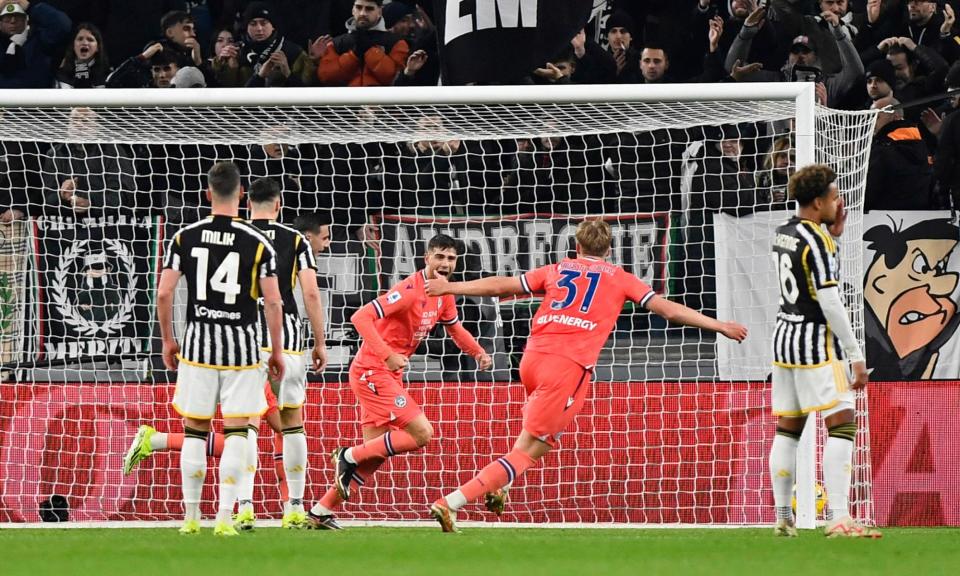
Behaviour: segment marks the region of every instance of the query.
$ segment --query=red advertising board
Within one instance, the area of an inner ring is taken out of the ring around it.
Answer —
[[[561,448],[517,482],[505,520],[526,522],[757,523],[773,521],[766,459],[774,427],[769,412],[768,383],[595,383],[591,399],[563,439]],[[128,478],[121,475],[122,458],[136,427],[147,422],[162,431],[181,431],[180,421],[169,407],[172,385],[102,384],[0,384],[0,522],[38,521],[38,504],[53,493],[67,496],[73,520],[176,520],[181,514],[178,456],[159,451]],[[960,426],[960,382],[874,383],[870,385],[870,418],[875,516],[879,525],[960,525],[960,444],[951,437]],[[436,427],[435,439],[424,451],[392,459],[342,512],[344,519],[423,519],[427,503],[466,480],[493,458],[507,452],[519,430],[523,388],[518,383],[411,383],[411,391]],[[307,425],[311,458],[306,499],[313,503],[330,483],[327,455],[334,446],[358,441],[357,410],[346,384],[314,385],[308,394]],[[261,460],[256,497],[271,516],[280,511],[267,425],[261,429]],[[213,514],[216,461],[210,460],[204,513]],[[477,506],[468,508],[466,519],[488,519]]]

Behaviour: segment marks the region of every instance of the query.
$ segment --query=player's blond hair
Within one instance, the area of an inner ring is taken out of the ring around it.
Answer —
[[[611,245],[612,233],[609,224],[602,220],[585,220],[578,225],[575,236],[580,251],[585,255],[600,257],[606,257],[610,249]]]

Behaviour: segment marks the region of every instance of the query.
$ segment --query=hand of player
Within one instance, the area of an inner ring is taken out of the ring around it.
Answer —
[[[395,372],[405,368],[409,362],[407,357],[397,353],[393,353],[385,359],[385,364],[388,370]]]
[[[868,372],[865,361],[859,361],[857,362],[853,362],[851,367],[853,372],[854,377],[850,387],[855,390],[859,390],[864,388],[868,382]]]
[[[178,366],[178,355],[180,351],[179,344],[174,340],[170,340],[168,341],[164,341],[162,347],[162,357],[164,365],[168,370],[173,371],[177,370]]]
[[[845,223],[847,216],[847,212],[845,208],[845,203],[842,196],[840,197],[837,206],[837,212],[834,223],[828,226],[828,230],[832,236],[838,238],[842,236],[845,227]]]
[[[476,357],[479,370],[484,371],[490,370],[492,368],[493,364],[492,358],[487,353],[483,353]]]
[[[282,352],[278,348],[274,348],[268,359],[268,378],[273,383],[279,383],[283,378],[285,371],[285,365]]]
[[[450,282],[445,278],[438,275],[436,278],[425,281],[425,291],[428,296],[442,296],[450,293]]]
[[[747,336],[747,328],[740,324],[732,321],[730,322],[724,322],[720,332],[726,337],[741,343]]]
[[[314,346],[312,353],[313,365],[314,372],[322,372],[325,368],[327,364],[327,357],[325,345],[321,344]]]

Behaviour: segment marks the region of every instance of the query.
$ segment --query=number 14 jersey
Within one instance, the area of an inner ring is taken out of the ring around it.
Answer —
[[[242,220],[225,216],[213,216],[180,229],[171,239],[164,258],[164,268],[179,271],[187,284],[186,328],[181,341],[181,360],[194,365],[222,369],[250,368],[260,365],[261,328],[258,311],[259,279],[277,275],[276,253],[269,240],[258,230]]]
[[[593,367],[627,300],[645,307],[655,295],[654,291],[638,278],[615,265],[598,258],[582,257],[562,260],[559,264],[547,265],[519,276],[524,290],[532,294],[543,294],[544,298],[532,321],[531,331],[526,350],[564,356],[589,369]]]

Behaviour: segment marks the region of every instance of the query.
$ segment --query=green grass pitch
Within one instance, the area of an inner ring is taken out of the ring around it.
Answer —
[[[433,528],[350,528],[341,532],[289,531],[265,528],[233,538],[215,538],[207,527],[199,536],[181,536],[172,528],[160,529],[0,530],[0,575],[161,575],[166,576],[287,574],[373,576],[381,574],[392,576],[441,574],[494,576],[523,575],[649,575],[653,574],[762,576],[828,574],[832,576],[875,575],[935,576],[960,574],[960,529],[887,529],[880,541],[826,540],[819,532],[803,531],[797,540],[775,539],[767,529],[513,529],[466,528],[462,534],[444,534]]]

